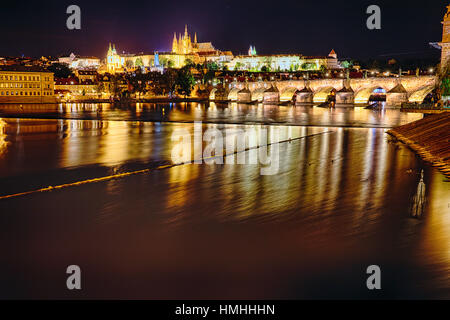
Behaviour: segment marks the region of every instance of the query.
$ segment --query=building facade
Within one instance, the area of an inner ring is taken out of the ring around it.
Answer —
[[[328,56],[304,56],[300,54],[259,55],[256,54],[256,49],[251,45],[248,55],[240,56],[236,56],[227,64],[228,70],[245,71],[252,71],[256,72],[261,71],[317,71],[322,69],[320,68],[333,69],[338,69],[339,65],[336,52],[333,49]]]
[[[39,68],[16,66],[4,66],[0,68],[0,103],[53,103],[57,101],[54,94],[54,77],[52,73]]]
[[[62,57],[58,58],[58,62],[68,64],[70,68],[77,70],[90,69],[96,69],[100,66],[101,62],[99,58],[95,57],[88,57],[78,56],[73,53],[72,53],[67,57]]]

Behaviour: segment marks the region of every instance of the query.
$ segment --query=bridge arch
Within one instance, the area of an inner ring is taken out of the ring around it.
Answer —
[[[262,102],[264,97],[264,93],[266,89],[265,87],[261,87],[256,89],[252,92],[252,97],[253,101],[255,101]]]
[[[435,87],[434,85],[429,85],[424,87],[423,87],[416,91],[412,93],[410,97],[409,98],[409,102],[414,103],[423,103],[426,97],[434,91]]]
[[[235,87],[231,89],[228,95],[228,100],[235,101],[239,100],[238,99],[238,93],[240,90],[239,88]]]
[[[211,100],[215,100],[215,95],[217,91],[217,88],[213,88],[210,93],[209,95],[209,99]]]
[[[355,95],[355,104],[367,104],[370,100],[370,99],[377,90],[381,93],[386,93],[387,91],[386,89],[380,86],[370,86],[372,87],[368,87],[360,89]]]
[[[321,103],[326,102],[329,98],[331,96],[335,96],[336,94],[336,90],[334,87],[328,86],[326,87],[322,87],[318,89],[314,92],[313,101],[315,103]]]
[[[298,90],[296,87],[288,87],[281,93],[280,97],[280,101],[291,101]]]

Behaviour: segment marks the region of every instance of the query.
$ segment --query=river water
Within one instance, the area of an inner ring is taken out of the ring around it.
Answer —
[[[25,195],[0,200],[0,298],[149,298],[153,299],[366,298],[450,298],[450,183],[440,172],[424,163],[407,148],[392,141],[386,132],[389,128],[419,119],[423,115],[402,113],[394,109],[374,111],[357,108],[336,108],[259,106],[183,103],[179,104],[143,104],[120,106],[105,104],[29,105],[0,106],[0,197],[31,191]],[[201,130],[216,129],[225,135],[232,131],[236,136],[246,130],[277,132],[280,138],[277,172],[269,175],[260,174],[264,164],[186,164],[166,168],[177,142],[171,139],[173,133],[179,131],[194,132],[194,121],[202,121]],[[67,184],[151,168],[148,172],[49,191],[33,192],[42,188]],[[77,264],[82,269],[82,291],[66,290],[66,267]],[[382,290],[371,291],[366,288],[367,266],[376,264],[381,268]]]

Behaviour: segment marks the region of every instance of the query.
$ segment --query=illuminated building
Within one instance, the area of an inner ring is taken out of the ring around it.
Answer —
[[[309,70],[313,71],[317,71],[322,68],[331,69],[337,69],[339,66],[336,52],[333,49],[328,56],[304,56],[300,54],[256,55],[256,49],[251,45],[248,55],[234,57],[227,65],[229,70],[252,71],[305,71]]]
[[[162,52],[150,54],[118,54],[115,45],[109,47],[107,54],[106,64],[105,68],[100,68],[99,72],[118,73],[135,69],[139,67],[150,70],[155,70],[159,71],[163,68],[171,67],[172,68],[181,68],[190,62],[195,64],[207,62],[215,62],[219,64],[230,62],[233,56],[230,51],[222,51],[215,49],[211,42],[197,42],[197,36],[195,33],[193,41],[186,27],[183,36],[174,34],[171,52]]]
[[[177,41],[176,32],[174,35],[172,46],[172,53],[177,54],[189,54],[202,53],[202,54],[206,53],[208,54],[219,53],[219,50],[215,49],[211,42],[207,42],[199,43],[197,41],[197,34],[195,33],[194,37],[194,41],[192,41],[187,29],[187,25],[186,24],[184,34],[182,37],[180,34]]]
[[[70,68],[78,70],[79,69],[97,69],[100,65],[100,59],[96,57],[86,57],[78,56],[71,52],[70,56],[66,57],[62,57],[58,58],[59,63],[64,63],[68,64]]]
[[[111,73],[122,72],[124,71],[123,66],[124,68],[125,58],[120,56],[117,52],[114,44],[112,47],[110,42],[109,47],[107,54],[107,65],[106,63],[107,68],[107,72]]]
[[[54,78],[53,73],[44,70],[37,67],[11,66],[0,66],[0,103],[49,103],[56,102],[54,94]]]

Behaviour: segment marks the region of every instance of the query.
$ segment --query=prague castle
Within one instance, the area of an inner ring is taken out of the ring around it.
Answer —
[[[165,67],[180,68],[190,62],[195,64],[207,62],[214,62],[222,64],[229,62],[233,57],[231,51],[223,52],[214,48],[211,42],[197,42],[197,34],[195,33],[193,41],[187,29],[187,26],[185,26],[184,36],[179,35],[177,40],[176,32],[174,35],[171,52],[164,52],[149,54],[119,54],[116,49],[115,45],[110,45],[107,53],[106,66],[103,71],[111,73],[122,72],[138,67],[142,67],[152,69],[164,68]]]
[[[255,47],[251,45],[248,55],[233,56],[232,51],[222,51],[215,48],[211,42],[197,42],[197,33],[194,33],[194,38],[189,34],[187,24],[184,30],[184,35],[174,33],[172,44],[172,50],[169,52],[164,52],[148,54],[119,54],[116,49],[115,45],[110,45],[107,53],[106,66],[99,72],[120,73],[140,67],[152,70],[162,70],[167,67],[176,68],[180,68],[189,63],[200,64],[207,62],[216,62],[220,69],[225,67],[232,70],[262,71],[260,70],[281,71],[314,70],[320,70],[321,68],[334,69],[339,68],[337,56],[334,50],[327,56],[315,57],[304,56],[300,54],[288,55],[279,54],[277,55],[257,55]]]

